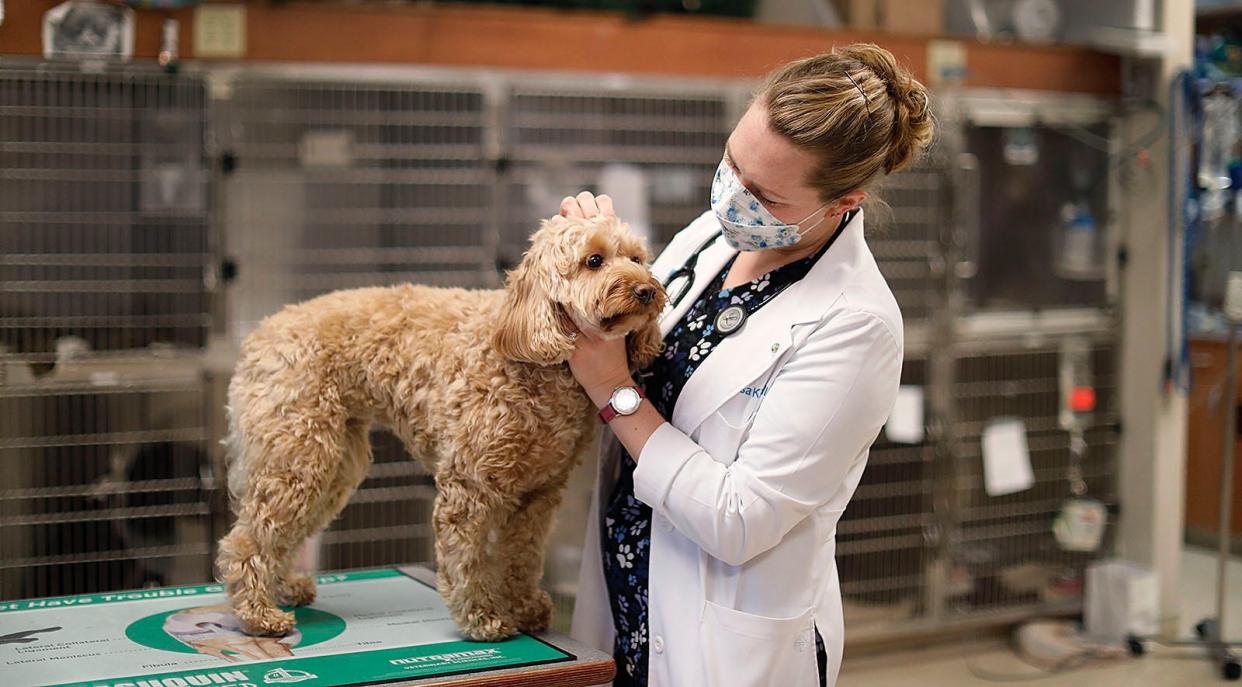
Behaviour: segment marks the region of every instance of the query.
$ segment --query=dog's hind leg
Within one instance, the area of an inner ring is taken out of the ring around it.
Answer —
[[[468,638],[483,641],[496,641],[516,634],[517,629],[512,619],[501,571],[503,566],[495,557],[490,540],[499,522],[503,521],[514,507],[495,487],[465,479],[448,471],[437,476],[438,493],[433,516],[436,538],[437,577],[438,587],[455,621]]]
[[[358,486],[365,477],[371,462],[371,449],[368,436],[370,424],[364,421],[351,421],[346,428],[343,449],[343,460],[339,462],[336,476],[331,482],[326,493],[320,497],[321,508],[312,516],[309,525],[308,539],[328,526],[341,512]],[[278,577],[276,596],[282,604],[298,606],[308,605],[316,599],[316,589],[314,579],[311,575],[294,570],[290,559],[286,559],[286,565]],[[299,542],[294,548],[302,546]]]
[[[252,443],[245,446],[248,476],[245,494],[241,501],[235,526],[220,542],[218,568],[242,629],[252,635],[284,635],[294,627],[293,615],[278,608],[276,600],[281,574],[286,571],[289,557],[297,546],[309,536],[320,521],[324,504],[343,458],[344,432],[319,418],[289,420],[298,423],[300,432],[284,434],[260,447]]]
[[[250,512],[237,521],[229,533],[220,541],[217,565],[220,577],[224,583],[233,608],[243,630],[253,635],[285,635],[294,627],[293,614],[279,610],[276,603],[276,581],[283,557],[288,555],[288,548],[280,543],[279,536],[266,529],[261,518]]]

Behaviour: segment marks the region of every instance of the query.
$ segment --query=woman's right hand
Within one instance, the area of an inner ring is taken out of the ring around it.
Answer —
[[[584,191],[574,196],[568,196],[562,200],[559,214],[566,217],[585,218],[590,218],[600,215],[616,217],[611,197],[602,194],[597,196],[588,191]]]

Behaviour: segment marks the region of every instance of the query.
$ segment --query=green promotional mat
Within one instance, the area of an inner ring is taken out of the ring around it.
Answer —
[[[0,602],[0,674],[3,687],[43,687],[53,685],[80,687],[185,687],[211,685],[250,687],[297,684],[301,687],[334,687],[378,683],[571,660],[575,657],[527,634],[497,643],[465,642],[435,589],[392,568],[318,576],[318,599],[312,606],[295,609],[296,630],[287,637],[259,638],[244,636],[229,609],[220,584],[5,602]]]

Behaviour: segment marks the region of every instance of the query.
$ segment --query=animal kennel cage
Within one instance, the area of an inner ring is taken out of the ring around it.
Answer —
[[[1055,540],[1050,524],[1066,499],[1070,497],[1070,434],[1059,425],[1062,391],[1058,379],[1063,336],[1025,333],[1017,337],[957,341],[952,349],[953,366],[951,388],[957,403],[946,429],[953,446],[952,493],[944,515],[953,533],[952,547],[945,563],[945,614],[949,617],[1013,610],[1073,606],[1081,601],[1085,567],[1096,554],[1064,551]],[[1116,388],[1117,348],[1114,332],[1103,330],[1093,333],[1075,332],[1064,336],[1087,337],[1097,408],[1085,433],[1087,449],[1080,465],[1088,494],[1109,506],[1117,506],[1116,455],[1118,416]],[[981,438],[989,424],[999,418],[1018,418],[1025,428],[1033,477],[1031,488],[1008,495],[990,495],[985,488]]]
[[[237,279],[230,287],[229,332],[239,342],[261,319],[285,305],[338,289],[415,282],[443,286],[476,287],[495,286],[496,230],[491,218],[495,180],[494,162],[486,158],[491,108],[480,85],[397,78],[374,72],[271,67],[249,69],[218,77],[213,102],[213,131],[221,166],[222,214],[226,251],[237,267]]]
[[[4,147],[4,165],[0,173],[0,211],[4,229],[0,235],[5,287],[0,293],[0,342],[10,354],[38,366],[49,366],[54,360],[56,338],[72,335],[94,351],[136,350],[155,343],[193,348],[204,346],[208,324],[204,275],[209,248],[204,149],[206,95],[202,79],[138,70],[93,74],[50,68],[7,68],[0,72],[0,139]]]
[[[1116,105],[1107,99],[1080,95],[978,91],[940,100],[942,147],[953,171],[955,217],[950,238],[952,300],[955,314],[1061,310],[1106,310],[1116,302],[1117,202],[1121,176]]]
[[[209,220],[204,163],[206,96],[203,79],[137,68],[94,74],[57,66],[15,64],[0,70],[0,364],[0,597],[41,596],[203,580],[210,572],[212,472],[207,455],[206,412],[197,354],[206,341],[210,295],[204,277],[209,264]]]
[[[210,575],[212,475],[206,444],[204,397],[196,363],[182,359],[59,361],[52,373],[26,383],[5,384],[0,390],[0,468],[4,477],[0,497],[0,598],[60,595],[201,581]]]

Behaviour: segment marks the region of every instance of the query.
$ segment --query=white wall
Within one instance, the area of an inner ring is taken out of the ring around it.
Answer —
[[[1124,319],[1121,390],[1123,429],[1121,445],[1120,497],[1123,510],[1119,525],[1119,555],[1155,569],[1160,577],[1160,608],[1166,632],[1176,632],[1179,601],[1180,555],[1183,537],[1186,399],[1183,393],[1165,390],[1161,385],[1165,356],[1178,354],[1166,350],[1168,279],[1175,279],[1174,293],[1181,292],[1180,274],[1168,274],[1168,251],[1181,248],[1168,245],[1168,171],[1169,139],[1165,137],[1151,149],[1151,170],[1136,175],[1124,189],[1121,206],[1123,238],[1129,254],[1128,266],[1122,276]],[[1169,79],[1192,62],[1194,0],[1164,0],[1161,8],[1163,29],[1170,42],[1164,59],[1158,60],[1156,94],[1166,107]],[[1129,141],[1149,130],[1155,121],[1154,115],[1144,113],[1129,120]]]

